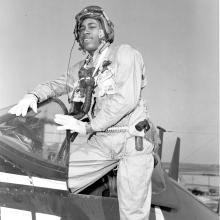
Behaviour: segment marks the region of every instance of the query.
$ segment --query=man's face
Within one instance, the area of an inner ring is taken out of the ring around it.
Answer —
[[[101,27],[100,23],[98,20],[90,18],[86,18],[82,23],[79,29],[79,39],[81,44],[85,50],[92,54],[93,54],[95,50],[99,47],[100,43],[99,32],[100,34]]]

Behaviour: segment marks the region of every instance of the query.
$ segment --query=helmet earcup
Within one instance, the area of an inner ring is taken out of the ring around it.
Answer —
[[[108,25],[106,26],[106,30],[108,38],[108,40],[111,44],[114,40],[114,26],[112,22],[110,21],[108,21]]]

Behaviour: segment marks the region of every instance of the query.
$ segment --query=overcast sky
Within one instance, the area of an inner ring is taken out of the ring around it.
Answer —
[[[24,94],[39,83],[58,77],[61,73],[65,73],[70,49],[73,39],[74,16],[84,7],[90,5],[101,5],[115,25],[115,44],[127,43],[139,50],[143,56],[147,70],[148,84],[144,94],[149,106],[150,115],[153,122],[171,132],[165,133],[163,155],[163,161],[170,161],[177,136],[181,137],[181,162],[204,163],[218,163],[219,156],[218,117],[218,82],[218,0],[194,0],[112,0],[97,1],[63,0],[0,0],[0,108],[16,103]],[[82,54],[76,45],[71,63],[76,62],[82,58]]]

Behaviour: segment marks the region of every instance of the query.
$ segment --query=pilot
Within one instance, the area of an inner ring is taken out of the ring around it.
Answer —
[[[149,219],[150,208],[151,204],[151,177],[153,169],[154,161],[152,153],[153,149],[153,144],[145,138],[143,138],[145,134],[144,130],[137,130],[135,126],[138,123],[148,118],[147,108],[142,97],[143,89],[146,85],[145,74],[145,68],[142,56],[137,50],[126,44],[115,46],[112,45],[114,38],[114,26],[101,7],[95,6],[88,6],[75,16],[76,23],[74,31],[75,39],[78,42],[80,49],[86,53],[86,58],[69,68],[68,74],[64,74],[58,79],[38,85],[31,93],[27,94],[13,107],[9,111],[8,113],[25,116],[29,107],[35,112],[37,112],[37,103],[41,102],[52,97],[56,97],[66,94],[71,94],[70,102],[72,106],[68,115],[56,114],[54,121],[61,126],[58,126],[58,130],[68,130],[79,133],[75,141],[71,144],[69,164],[68,185],[72,192],[77,193],[81,191],[99,179],[115,167],[117,166],[117,191],[118,195],[120,220],[145,220]],[[141,148],[137,148],[137,140],[141,140]]]

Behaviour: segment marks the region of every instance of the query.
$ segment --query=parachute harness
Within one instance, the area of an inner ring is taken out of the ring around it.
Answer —
[[[92,95],[95,88],[97,84],[97,77],[100,71],[100,67],[104,64],[104,59],[109,48],[105,46],[104,50],[101,53],[95,66],[96,67],[92,67],[88,68],[88,65],[90,61],[89,57],[85,60],[85,64],[83,66],[79,71],[79,79],[77,83],[77,87],[75,88],[74,88],[72,96],[71,101],[73,105],[70,114],[74,116],[78,120],[83,118],[89,111],[91,106],[92,100]],[[79,97],[77,97],[77,94],[79,94]]]

